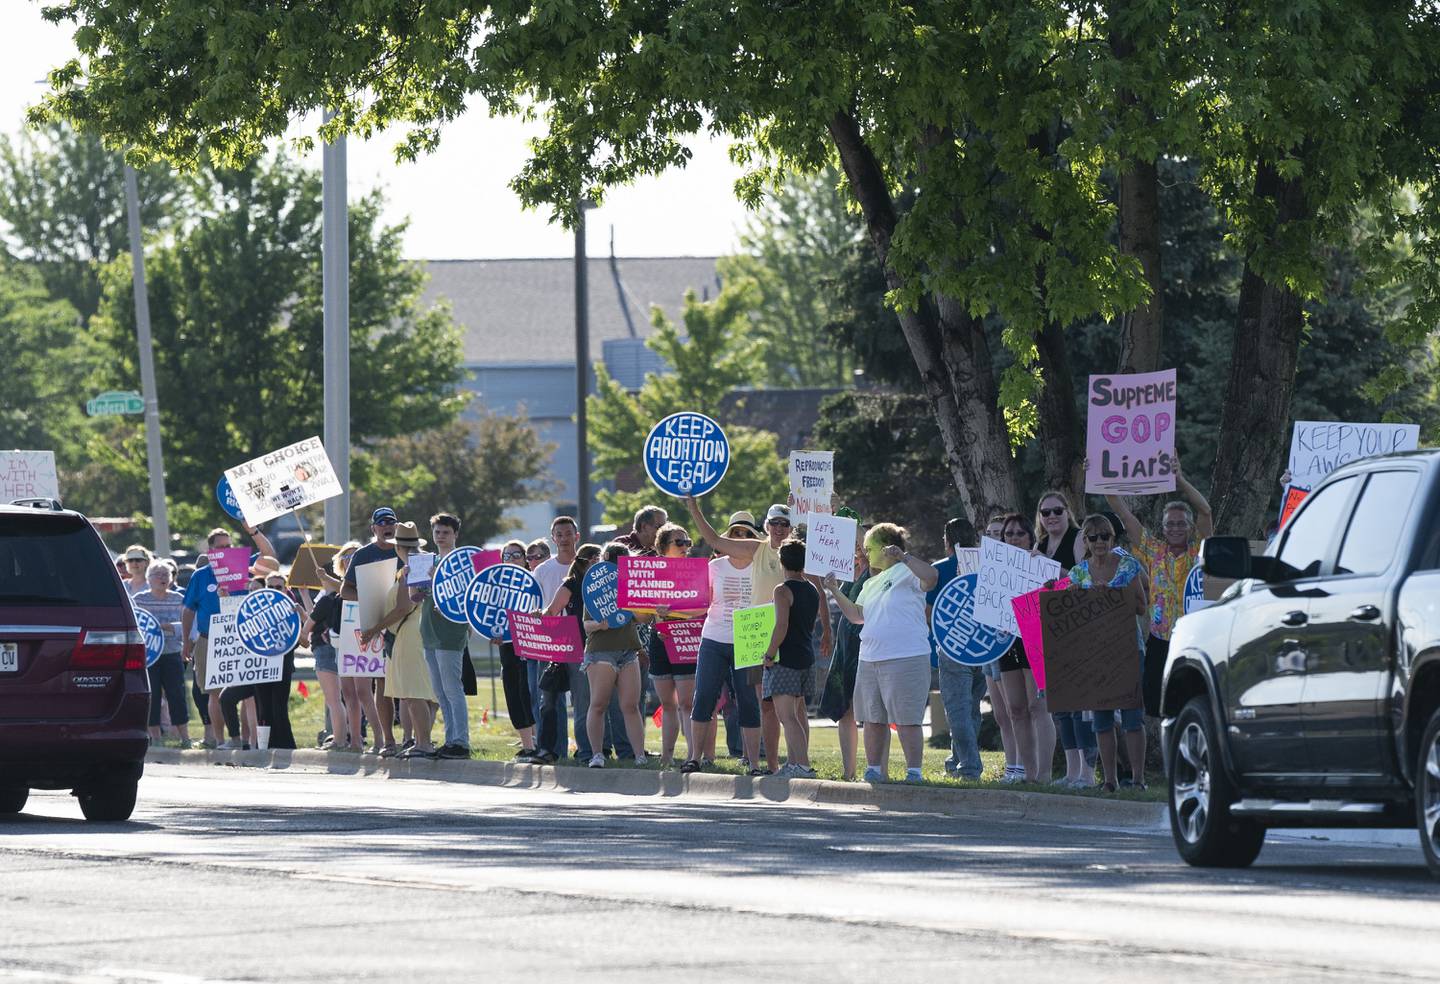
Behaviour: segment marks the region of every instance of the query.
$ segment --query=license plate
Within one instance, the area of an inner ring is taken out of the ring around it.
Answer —
[[[6,643],[0,642],[0,673],[8,673],[18,672],[18,643]]]

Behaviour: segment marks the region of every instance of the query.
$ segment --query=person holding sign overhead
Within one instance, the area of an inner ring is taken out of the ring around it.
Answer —
[[[590,698],[585,726],[593,753],[587,766],[594,768],[604,768],[605,715],[613,692],[618,691],[625,728],[637,765],[645,765],[644,732],[639,710],[640,684],[639,652],[641,645],[635,622],[649,616],[638,616],[618,629],[587,617],[581,624],[586,635],[585,656],[579,668],[587,677],[590,687]],[[628,552],[627,545],[613,540],[604,549],[603,559],[612,564]]]
[[[906,552],[906,531],[893,523],[872,525],[864,543],[872,574],[853,603],[844,593],[832,574],[824,583],[846,620],[862,627],[855,695],[855,717],[862,723],[867,764],[864,777],[867,782],[887,781],[891,724],[896,727],[906,764],[905,782],[922,782],[923,721],[930,685],[930,639],[924,595],[939,581],[934,566]]]

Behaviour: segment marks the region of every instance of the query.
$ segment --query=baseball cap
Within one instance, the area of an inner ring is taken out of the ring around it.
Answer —
[[[370,523],[373,525],[377,525],[387,520],[392,521],[397,521],[397,516],[394,510],[389,507],[379,507],[373,511]]]
[[[783,504],[773,504],[766,513],[766,523],[773,519],[780,518],[789,521],[791,517],[789,507]]]
[[[124,560],[143,560],[149,562],[151,558],[150,554],[142,547],[138,546],[132,546],[125,551]]]

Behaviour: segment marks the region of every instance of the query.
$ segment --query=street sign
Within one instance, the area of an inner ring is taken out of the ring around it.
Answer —
[[[140,395],[132,391],[107,391],[86,402],[86,414],[91,417],[104,416],[141,414],[144,410],[144,402]]]

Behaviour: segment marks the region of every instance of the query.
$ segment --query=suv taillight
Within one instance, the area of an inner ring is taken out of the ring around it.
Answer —
[[[139,670],[145,667],[146,654],[142,635],[136,630],[124,631],[87,631],[72,652],[70,663],[73,668],[97,670]]]

